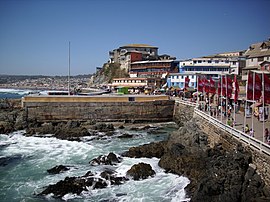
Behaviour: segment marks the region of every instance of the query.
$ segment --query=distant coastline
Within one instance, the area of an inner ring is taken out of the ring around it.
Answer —
[[[4,85],[0,85],[0,89],[8,89],[23,90],[35,90],[39,91],[37,90],[45,91],[50,90],[63,91],[67,91],[67,88],[59,88],[55,87],[57,88],[51,87],[41,87],[25,86],[16,86]]]

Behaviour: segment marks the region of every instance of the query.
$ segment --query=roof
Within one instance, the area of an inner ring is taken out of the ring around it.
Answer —
[[[129,45],[125,45],[120,48],[134,47],[133,48],[135,47],[142,48],[159,48],[157,47],[146,44],[127,44]]]
[[[248,66],[246,67],[245,67],[241,70],[258,70],[259,68],[259,66]]]
[[[148,61],[140,61],[130,63],[132,64],[140,64],[153,63],[157,63],[164,62],[165,63],[166,62],[167,63],[175,61],[173,60],[155,60],[151,61],[147,60]]]
[[[253,44],[252,44],[246,52],[245,54],[248,58],[261,57],[266,56],[270,56],[270,41],[263,41],[265,42],[261,42]]]
[[[112,80],[147,80],[147,78],[142,78],[137,77],[133,78],[115,78]]]
[[[270,64],[270,61],[266,60],[262,62],[258,64],[260,64],[261,67],[263,64]]]

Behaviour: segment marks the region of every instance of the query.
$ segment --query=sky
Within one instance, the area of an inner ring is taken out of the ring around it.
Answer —
[[[159,47],[159,54],[167,54],[175,57],[179,60],[194,58],[223,52],[245,50],[253,43],[261,42],[270,38],[270,19],[269,14],[270,0],[135,0],[23,0],[0,0],[0,74],[13,75],[68,75],[69,57],[69,41],[70,45],[70,75],[87,74],[95,73],[96,67],[102,67],[109,59],[109,51],[128,44],[140,43]]]

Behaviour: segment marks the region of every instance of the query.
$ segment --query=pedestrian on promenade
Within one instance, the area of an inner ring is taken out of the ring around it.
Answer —
[[[247,123],[244,129],[245,133],[247,134],[249,131],[249,125]]]
[[[236,123],[237,122],[233,119],[235,118],[232,118],[232,127],[235,127]]]
[[[256,132],[252,129],[254,128],[251,128],[250,131],[249,135],[252,137],[254,137],[254,132]]]
[[[270,136],[268,128],[265,128],[265,134],[264,135],[266,144],[269,140],[270,138]]]
[[[232,126],[232,123],[230,118],[228,118],[227,123],[227,125]]]

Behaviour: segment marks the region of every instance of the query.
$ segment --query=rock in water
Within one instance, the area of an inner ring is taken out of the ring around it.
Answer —
[[[100,164],[109,165],[116,165],[116,164],[121,162],[122,160],[122,158],[117,156],[117,155],[111,152],[111,154],[110,152],[107,156],[105,155],[100,155],[100,156],[96,158],[91,160],[89,163],[89,164],[93,166],[96,165],[102,165]]]
[[[153,177],[156,173],[155,172],[152,168],[151,165],[144,163],[138,163],[140,164],[136,164],[131,167],[132,168],[127,171],[127,176],[133,177],[131,178],[135,180],[145,179],[149,177]]]
[[[59,166],[56,166],[52,168],[47,170],[48,173],[53,174],[58,174],[65,171],[69,170],[69,168],[65,166],[61,165],[57,165]]]
[[[131,147],[128,151],[123,154],[122,155],[126,157],[137,158],[145,157],[150,158],[154,157],[161,158],[161,157],[164,153],[164,141],[161,141],[161,142],[146,144],[141,146],[135,147]]]
[[[86,191],[89,189],[86,187],[90,187],[93,189],[98,189],[107,187],[107,185],[106,181],[100,178],[96,178],[92,177],[88,178],[74,177],[66,177],[65,179],[58,182],[56,184],[50,185],[42,192],[38,195],[43,195],[54,194],[54,197],[59,198],[60,198],[69,193],[75,194],[79,195],[82,191]]]

